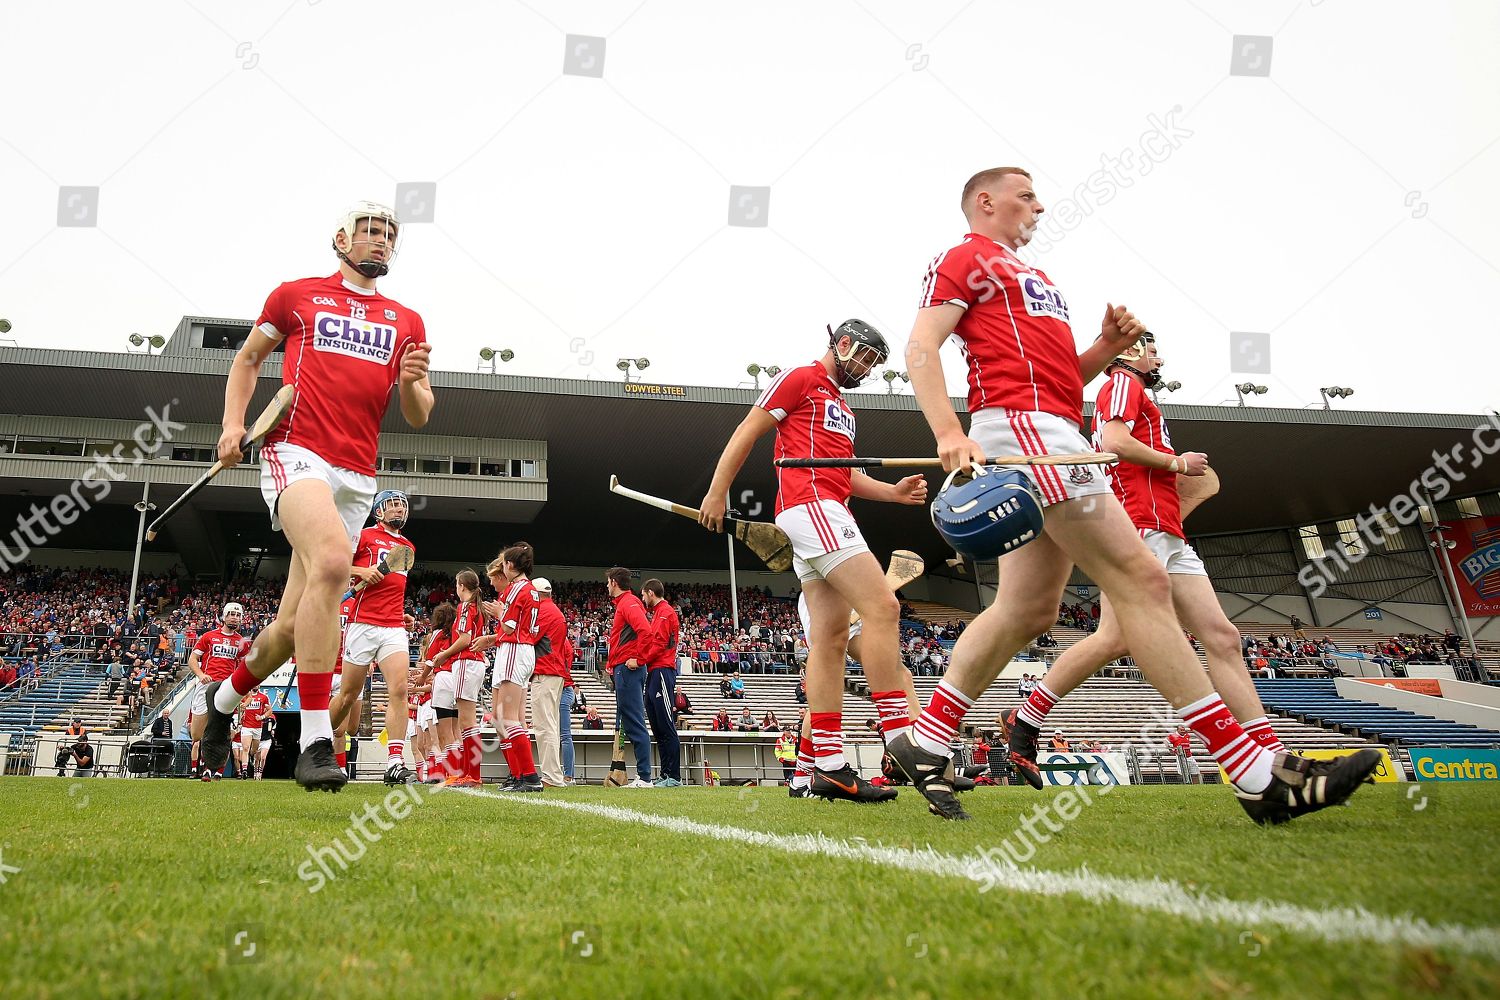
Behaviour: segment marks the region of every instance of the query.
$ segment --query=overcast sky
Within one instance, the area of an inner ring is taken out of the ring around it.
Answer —
[[[1094,337],[1106,301],[1129,304],[1157,334],[1177,402],[1219,404],[1245,379],[1269,386],[1264,406],[1319,404],[1318,386],[1356,387],[1345,408],[1476,413],[1494,406],[1500,267],[1500,4],[1316,0],[1021,3],[959,0],[720,3],[663,0],[555,3],[225,2],[5,2],[0,8],[0,59],[5,75],[0,161],[7,208],[0,230],[0,310],[20,345],[123,350],[130,332],[168,334],[185,313],[251,319],[277,282],[335,269],[328,242],[341,207],[361,197],[392,203],[407,220],[396,265],[380,289],[424,314],[438,368],[474,371],[479,347],[513,348],[510,373],[618,380],[617,358],[648,356],[653,382],[747,385],[746,364],[804,364],[822,351],[824,325],[858,315],[904,345],[927,262],[966,233],[957,200],[970,173],[997,165],[1025,165],[1053,216],[1027,254],[1066,295],[1080,346]],[[945,358],[951,389],[963,391],[957,352]]]

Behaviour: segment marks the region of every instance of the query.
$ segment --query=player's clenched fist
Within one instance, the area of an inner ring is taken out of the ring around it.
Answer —
[[[402,354],[400,380],[404,383],[413,383],[421,381],[428,376],[430,357],[430,345],[426,341],[419,343],[409,343]]]
[[[1132,344],[1148,331],[1146,326],[1130,312],[1126,306],[1107,304],[1106,311],[1101,326],[1101,337],[1109,344],[1119,346],[1122,350]]]
[[[1207,473],[1208,465],[1208,459],[1206,453],[1188,452],[1175,456],[1180,466],[1178,474],[1193,477],[1203,476]]]
[[[704,497],[700,505],[699,523],[710,531],[718,532],[722,530],[723,519],[727,508],[727,497],[710,494]]]
[[[243,425],[225,426],[218,443],[217,455],[219,461],[226,469],[236,467],[244,457],[239,446],[246,433],[246,429]]]
[[[979,445],[959,430],[951,434],[946,434],[939,438],[937,442],[939,455],[945,472],[951,472],[955,469],[985,465],[985,453]]]

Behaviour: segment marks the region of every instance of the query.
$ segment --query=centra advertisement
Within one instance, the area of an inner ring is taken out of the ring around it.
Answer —
[[[1417,781],[1462,781],[1467,780],[1500,781],[1500,750],[1456,748],[1410,748],[1409,754]]]

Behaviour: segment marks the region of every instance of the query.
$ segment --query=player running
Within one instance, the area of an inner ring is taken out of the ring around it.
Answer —
[[[237,752],[237,772],[242,779],[259,777],[256,764],[264,723],[269,714],[270,700],[264,691],[258,688],[244,696],[240,704],[241,736]]]
[[[221,773],[227,761],[229,746],[228,721],[238,704],[232,705],[224,716],[224,756],[217,758],[206,752],[205,742],[207,729],[211,721],[209,710],[213,696],[214,686],[244,667],[246,655],[253,643],[239,632],[244,618],[244,609],[238,602],[225,603],[221,611],[219,627],[206,631],[200,636],[189,657],[188,666],[198,679],[189,715],[189,733],[194,742],[191,757],[191,770],[205,781],[211,781],[216,773]]]
[[[886,801],[896,796],[895,790],[872,785],[857,774],[844,756],[842,726],[843,671],[851,608],[864,620],[864,667],[878,702],[904,700],[898,630],[899,606],[846,504],[851,496],[915,505],[926,503],[927,484],[918,474],[889,485],[855,470],[779,468],[775,522],[792,540],[795,570],[806,594],[811,625],[807,666],[807,692],[815,764],[810,789],[815,796],[864,802]],[[852,318],[829,332],[829,348],[817,362],[780,372],[760,397],[727,443],[701,507],[700,523],[714,531],[721,531],[730,487],[757,439],[776,429],[776,458],[853,457],[856,421],[841,392],[857,386],[888,357],[888,345],[877,329]]]
[[[1258,823],[1279,823],[1347,798],[1381,759],[1373,750],[1325,763],[1272,752],[1247,735],[1209,683],[1174,617],[1166,570],[1143,541],[1096,466],[1023,468],[1032,490],[1015,490],[1015,501],[1043,519],[1042,534],[1002,556],[996,599],[958,639],[949,668],[909,736],[893,740],[888,752],[940,817],[967,820],[947,776],[952,742],[968,710],[1020,648],[1052,625],[1063,589],[1075,563],[1112,599],[1124,639],[1150,683],[1175,707],[1226,771],[1246,812]],[[1017,167],[982,171],[966,183],[960,203],[971,230],[961,243],[939,255],[928,269],[906,355],[913,387],[933,434],[945,471],[983,467],[987,455],[1080,452],[1090,447],[1080,432],[1083,387],[1147,331],[1124,306],[1107,305],[1099,338],[1080,356],[1076,350],[1066,300],[1045,274],[1021,260],[1014,251],[1029,241],[1044,210],[1027,172]],[[955,335],[968,364],[970,431],[966,435],[949,401],[938,349]]]
[[[487,568],[488,578],[499,596],[484,609],[494,617],[494,632],[478,637],[472,648],[481,652],[495,646],[496,650],[492,678],[495,728],[503,737],[504,754],[510,775],[498,790],[532,793],[542,792],[544,787],[536,768],[525,712],[526,690],[536,666],[541,598],[529,577],[534,568],[534,549],[523,541],[507,547]]]
[[[293,773],[307,790],[339,791],[348,778],[335,764],[329,708],[332,668],[338,652],[337,609],[351,571],[351,555],[375,492],[375,463],[380,423],[395,385],[403,418],[415,429],[426,425],[435,402],[427,374],[430,348],[420,315],[375,290],[398,250],[399,224],[391,208],[361,201],[341,216],[332,240],[340,269],[331,276],[288,281],[271,293],[259,318],[236,357],[228,377],[218,458],[229,469],[244,459],[238,444],[245,432],[245,412],[266,357],[284,345],[283,380],[297,389],[296,403],[261,447],[261,485],[274,529],[283,530],[294,551],[276,619],[258,635],[243,668],[218,686],[211,697],[202,754],[210,767],[228,757],[228,717],[240,698],[296,652],[301,713],[300,754]]]
[[[344,731],[342,726],[363,690],[371,663],[376,663],[387,685],[386,722],[388,760],[384,780],[387,785],[408,784],[416,777],[405,765],[403,754],[407,727],[407,677],[410,666],[410,647],[405,625],[405,595],[407,575],[404,571],[381,572],[378,565],[394,547],[415,548],[403,532],[409,509],[406,493],[387,489],[376,496],[371,513],[377,523],[362,530],[354,554],[353,579],[364,588],[352,598],[343,647],[344,670],[339,692],[331,701],[330,716],[336,731]]]
[[[1184,536],[1178,476],[1202,477],[1209,468],[1206,454],[1195,452],[1175,454],[1161,410],[1146,391],[1160,384],[1163,362],[1150,333],[1110,362],[1096,405],[1093,442],[1098,450],[1119,454],[1120,462],[1108,469],[1111,487],[1150,550],[1165,568],[1178,621],[1203,643],[1210,680],[1247,735],[1273,752],[1286,751],[1270,724],[1242,659],[1239,633],[1221,609],[1203,563]],[[1010,760],[1027,784],[1039,789],[1044,786],[1036,764],[1037,740],[1046,715],[1054,705],[1105,664],[1128,652],[1109,598],[1102,597],[1098,630],[1063,653],[1033,690],[1027,702],[1005,715]]]

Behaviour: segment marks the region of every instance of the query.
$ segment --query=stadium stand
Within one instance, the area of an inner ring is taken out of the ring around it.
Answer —
[[[1332,681],[1257,680],[1257,691],[1268,708],[1300,720],[1395,747],[1416,745],[1463,747],[1483,747],[1500,746],[1500,733],[1446,720],[1424,716],[1378,704],[1340,697]]]

